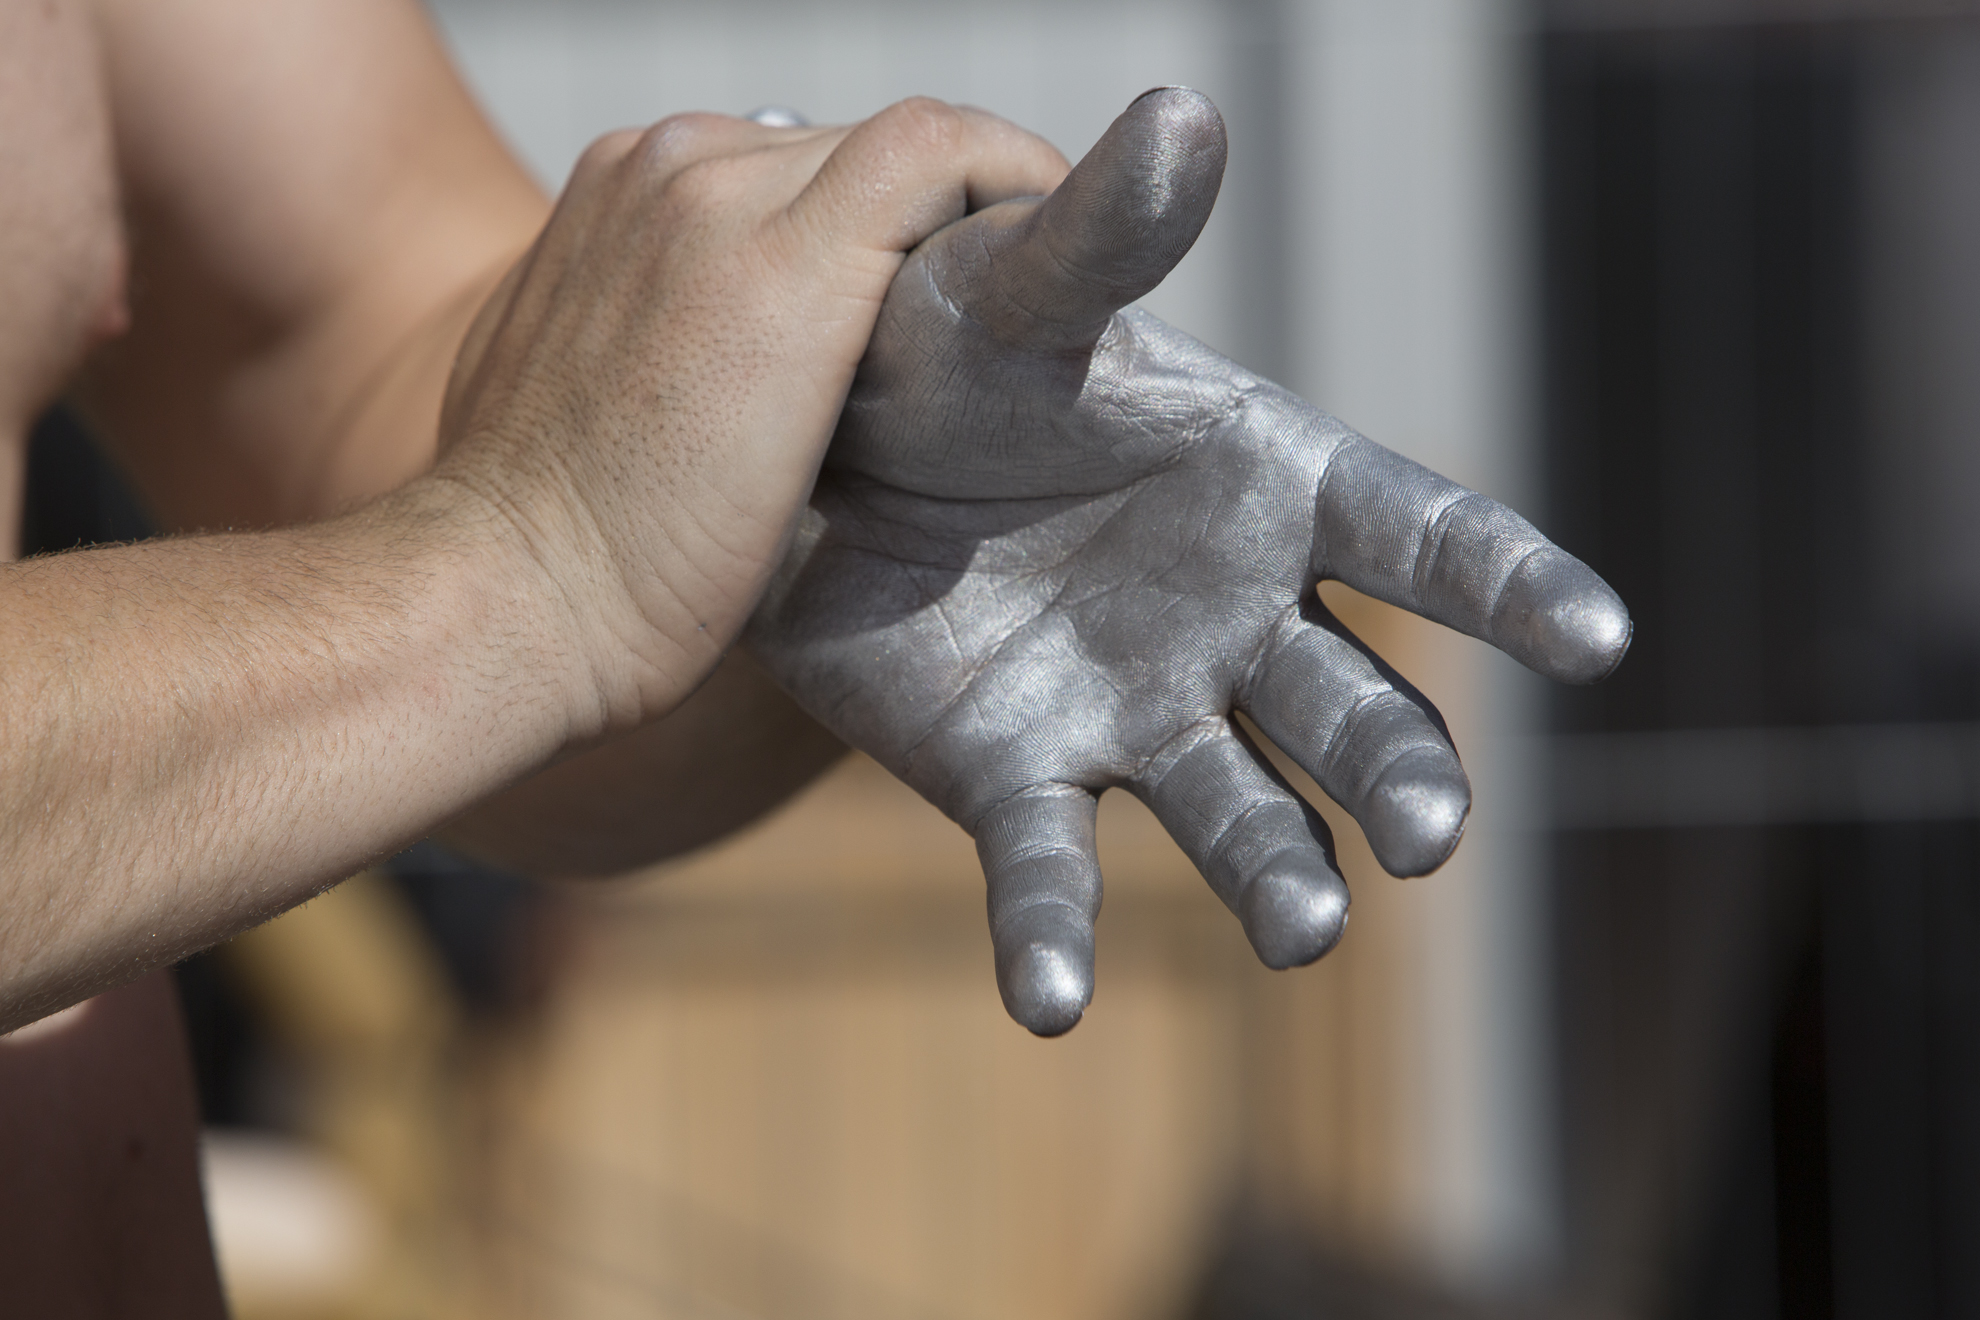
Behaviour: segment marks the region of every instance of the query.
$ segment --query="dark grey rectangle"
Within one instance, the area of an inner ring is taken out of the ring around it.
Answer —
[[[1551,768],[1550,817],[1555,828],[1640,828],[1807,823],[1947,820],[1980,817],[1980,723],[1922,723],[1785,728],[1690,729],[1640,733],[1564,736],[1548,740]]]

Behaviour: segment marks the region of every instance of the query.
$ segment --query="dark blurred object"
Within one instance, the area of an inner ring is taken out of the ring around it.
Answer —
[[[444,964],[462,1002],[473,1010],[496,1011],[517,999],[516,976],[529,951],[528,932],[535,907],[529,882],[460,857],[437,844],[421,843],[386,864]],[[155,534],[156,526],[118,469],[71,410],[59,405],[41,418],[32,432],[21,545],[23,555],[58,552],[100,543],[138,540]],[[220,961],[207,953],[188,960],[176,972],[187,1019],[204,1122],[229,1124],[281,1124],[290,1105],[280,1061],[273,1057],[253,1009]]]
[[[385,866],[414,910],[447,969],[457,995],[471,1012],[496,1012],[516,1006],[530,991],[531,932],[539,912],[540,889],[531,881],[487,866],[429,840],[420,843],[392,858]]]
[[[1553,30],[1657,29],[1771,23],[1814,23],[1870,20],[1937,19],[1980,16],[1980,0],[1545,0],[1541,8]]]
[[[1420,1279],[1385,1274],[1360,1261],[1320,1246],[1310,1235],[1289,1227],[1284,1217],[1243,1208],[1231,1218],[1219,1249],[1186,1314],[1186,1320],[1516,1320],[1548,1320],[1555,1311],[1528,1303],[1493,1305],[1461,1301],[1441,1294]]]
[[[137,501],[123,476],[92,439],[79,419],[67,407],[57,406],[40,418],[31,434],[23,512],[21,551],[23,557],[99,543],[138,540],[155,534],[156,524]]]
[[[1725,25],[1751,8],[1696,5],[1709,24],[1629,30],[1630,7],[1560,6],[1542,49],[1549,532],[1606,576],[1630,603],[1639,629],[1631,657],[1610,683],[1552,698],[1578,775],[1606,772],[1629,820],[1582,819],[1556,837],[1557,919],[1571,1268],[1590,1308],[1630,1317],[1980,1317],[1980,829],[1967,808],[1980,794],[1959,757],[1904,772],[1957,778],[1908,819],[1874,793],[1755,789],[1708,826],[1645,805],[1678,802],[1703,730],[1722,730],[1763,769],[1806,755],[1826,726],[1863,726],[1836,747],[1968,747],[1980,706],[1980,27],[1970,21]]]

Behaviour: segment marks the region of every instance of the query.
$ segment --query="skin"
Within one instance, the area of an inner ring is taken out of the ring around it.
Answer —
[[[205,1320],[226,1314],[208,1237],[199,1181],[195,1136],[198,1117],[177,998],[163,973],[140,979],[38,1022],[0,1041],[0,1232],[0,1300],[9,1315],[41,1317],[156,1317],[160,1320]]]
[[[170,526],[269,526],[37,559],[0,574],[0,950],[0,1027],[17,1025],[264,919],[534,772],[668,717],[715,672],[786,546],[889,281],[909,247],[971,206],[1052,187],[1065,167],[1052,148],[988,115],[911,101],[852,129],[773,129],[719,116],[684,116],[594,145],[540,234],[541,207],[466,100],[416,10],[396,3],[301,0],[278,9],[226,0],[107,4],[93,25],[108,91],[138,296],[129,335],[90,364],[83,397]],[[19,398],[14,435],[62,377],[51,369]],[[111,223],[105,286],[113,292],[121,227]]]
[[[888,284],[908,248],[970,207],[1052,188],[1066,163],[1047,145],[987,115],[912,101],[849,129],[777,129],[694,115],[600,141],[552,213],[474,109],[411,0],[8,0],[0,8],[0,549],[14,544],[26,431],[65,390],[106,437],[173,539],[38,558],[0,572],[0,1032],[98,995],[33,1030],[0,1038],[0,1276],[41,1315],[219,1315],[193,1172],[193,1109],[170,984],[152,970],[260,921],[465,812],[463,836],[529,864],[607,819],[621,831],[578,857],[578,869],[608,870],[690,846],[764,809],[838,751],[749,664],[722,661],[787,543]],[[732,754],[705,755],[719,729]]]

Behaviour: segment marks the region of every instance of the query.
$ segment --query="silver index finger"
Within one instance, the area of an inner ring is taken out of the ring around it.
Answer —
[[[1629,646],[1632,629],[1627,609],[1612,588],[1582,562],[1556,547],[1518,514],[1358,435],[1334,451],[1323,472],[1318,492],[1312,564],[1314,572],[1488,642],[1545,676],[1579,685],[1598,681],[1614,670]]]

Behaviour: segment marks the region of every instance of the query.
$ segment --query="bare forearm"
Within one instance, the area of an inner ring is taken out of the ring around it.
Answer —
[[[510,869],[541,876],[586,877],[613,875],[690,851],[752,822],[800,790],[846,751],[843,744],[803,712],[748,657],[733,651],[702,687],[666,719],[540,773],[472,809],[448,830],[451,840]]]
[[[0,924],[0,1026],[163,962],[279,909],[588,741],[669,717],[734,644],[808,494],[881,300],[907,249],[969,208],[1048,190],[1065,168],[1051,147],[983,113],[908,101],[850,129],[775,129],[717,116],[687,116],[601,139],[583,158],[553,215],[474,112],[413,0],[302,0],[276,7],[235,0],[103,0],[104,53],[131,240],[132,329],[90,369],[91,408],[169,529],[279,525],[399,492],[338,521],[246,539],[179,542],[22,566],[0,581],[0,794]],[[687,762],[671,761],[685,801],[750,814],[808,774],[817,750],[725,798]],[[436,541],[431,499],[447,479],[476,494],[509,537],[478,546]],[[504,570],[540,574],[537,613],[495,588]],[[570,783],[641,760],[639,746],[571,773]],[[645,838],[672,848],[690,832],[647,822]],[[566,693],[527,680],[563,665]]]
[[[346,519],[282,532],[169,541],[44,558],[0,569],[0,1032],[251,925],[351,872],[553,756],[573,734],[574,709],[556,640],[569,632],[546,593],[530,590],[524,558],[506,548],[497,517],[450,483],[425,481]]]

